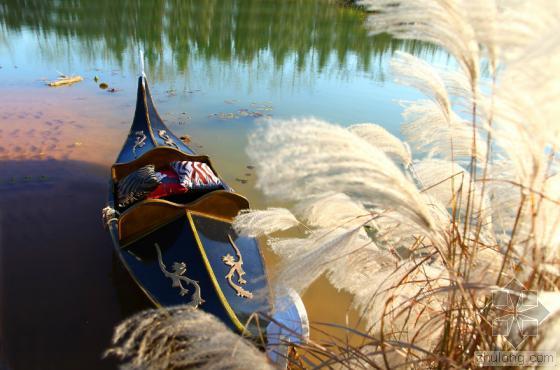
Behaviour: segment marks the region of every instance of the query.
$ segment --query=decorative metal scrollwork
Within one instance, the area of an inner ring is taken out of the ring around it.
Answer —
[[[246,274],[242,267],[243,263],[243,260],[239,249],[229,234],[228,233],[228,238],[230,243],[234,249],[236,253],[237,257],[237,262],[233,256],[229,253],[222,257],[222,261],[227,265],[231,267],[230,271],[228,273],[225,277],[229,284],[236,292],[237,296],[239,296],[250,299],[253,298],[253,294],[249,291],[240,286],[245,284],[248,282],[242,277]],[[236,273],[238,277],[237,282],[238,283],[241,285],[237,285],[233,280],[233,278]]]
[[[135,137],[135,142],[133,147],[132,150],[133,153],[135,158],[137,157],[136,150],[137,148],[141,148],[145,145],[146,141],[146,136],[142,130],[138,131],[137,131],[134,133]]]
[[[159,129],[158,134],[164,141],[164,142],[167,146],[174,147],[177,149],[179,149],[178,145],[170,138],[166,131],[167,130],[160,130]]]
[[[172,266],[174,272],[170,272],[167,270],[162,258],[162,254],[159,245],[156,243],[154,243],[157,252],[160,268],[164,275],[172,281],[172,287],[180,289],[179,295],[183,296],[189,293],[189,290],[183,287],[183,282],[184,282],[193,286],[195,290],[192,296],[191,301],[187,304],[195,308],[205,302],[201,297],[201,290],[200,286],[197,281],[191,279],[185,276],[184,275],[187,269],[185,262],[174,262]]]

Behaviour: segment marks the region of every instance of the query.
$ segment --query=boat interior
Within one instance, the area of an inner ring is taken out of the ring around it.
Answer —
[[[124,245],[176,219],[188,211],[206,215],[224,220],[231,221],[241,210],[250,207],[247,199],[233,192],[225,184],[220,187],[209,189],[192,189],[180,194],[172,194],[156,199],[142,199],[129,206],[118,209],[121,214],[118,224],[119,236],[119,241]],[[170,147],[156,147],[135,160],[125,163],[117,163],[113,165],[111,171],[114,199],[117,199],[117,185],[122,179],[146,165],[153,165],[156,171],[168,167],[171,162],[178,161],[189,161],[205,163],[218,176],[208,157],[203,155],[190,155]]]

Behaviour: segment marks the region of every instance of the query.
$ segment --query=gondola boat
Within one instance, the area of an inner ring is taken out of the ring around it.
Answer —
[[[143,72],[138,81],[137,100],[132,126],[116,161],[111,168],[108,200],[103,212],[103,217],[112,238],[116,254],[130,275],[154,306],[161,307],[187,304],[215,315],[234,331],[259,338],[268,335],[268,342],[278,344],[286,340],[296,342],[308,335],[308,325],[305,310],[298,296],[293,292],[278,299],[282,304],[272,302],[265,267],[257,239],[236,235],[231,224],[233,219],[241,210],[249,208],[248,200],[237,193],[223,181],[207,156],[199,155],[169,130],[155,108],[145,76]]]

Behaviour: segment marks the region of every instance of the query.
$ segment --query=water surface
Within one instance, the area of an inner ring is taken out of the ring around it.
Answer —
[[[111,1],[107,0],[27,1],[4,0],[0,7],[0,368],[19,369],[112,368],[114,364],[99,357],[109,342],[113,324],[146,304],[113,259],[110,241],[99,220],[110,167],[127,134],[134,110],[139,47],[146,51],[145,68],[159,112],[176,135],[190,135],[194,150],[210,155],[226,181],[250,199],[254,208],[274,204],[254,188],[255,175],[244,151],[248,133],[254,128],[257,117],[290,118],[300,116],[314,116],[343,125],[375,121],[398,135],[401,109],[394,100],[416,97],[415,93],[393,84],[386,64],[396,49],[429,56],[436,52],[425,44],[395,41],[386,36],[370,37],[363,27],[364,13],[331,1],[292,0],[184,1]],[[313,285],[304,297],[312,320],[345,324],[350,297],[335,292],[324,279]],[[69,87],[49,88],[44,84],[61,74],[84,76],[84,81]],[[276,258],[265,250],[269,269],[274,270]],[[110,87],[102,91],[98,86],[102,81]]]

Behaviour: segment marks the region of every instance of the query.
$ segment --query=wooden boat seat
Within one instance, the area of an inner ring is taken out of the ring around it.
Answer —
[[[121,245],[125,246],[131,242],[176,219],[182,215],[187,211],[193,211],[226,220],[231,221],[240,211],[249,207],[249,202],[245,197],[229,191],[223,190],[215,190],[199,197],[199,198],[189,203],[183,204],[177,203],[162,199],[150,199],[144,200],[128,208],[120,217],[118,222],[119,240]]]
[[[169,165],[170,162],[175,161],[194,161],[203,162],[207,164],[218,177],[219,175],[211,163],[208,157],[204,155],[190,155],[171,147],[156,147],[132,161],[124,163],[116,163],[111,167],[111,172],[113,183],[115,183],[134,171],[148,164],[153,164],[156,169]]]

